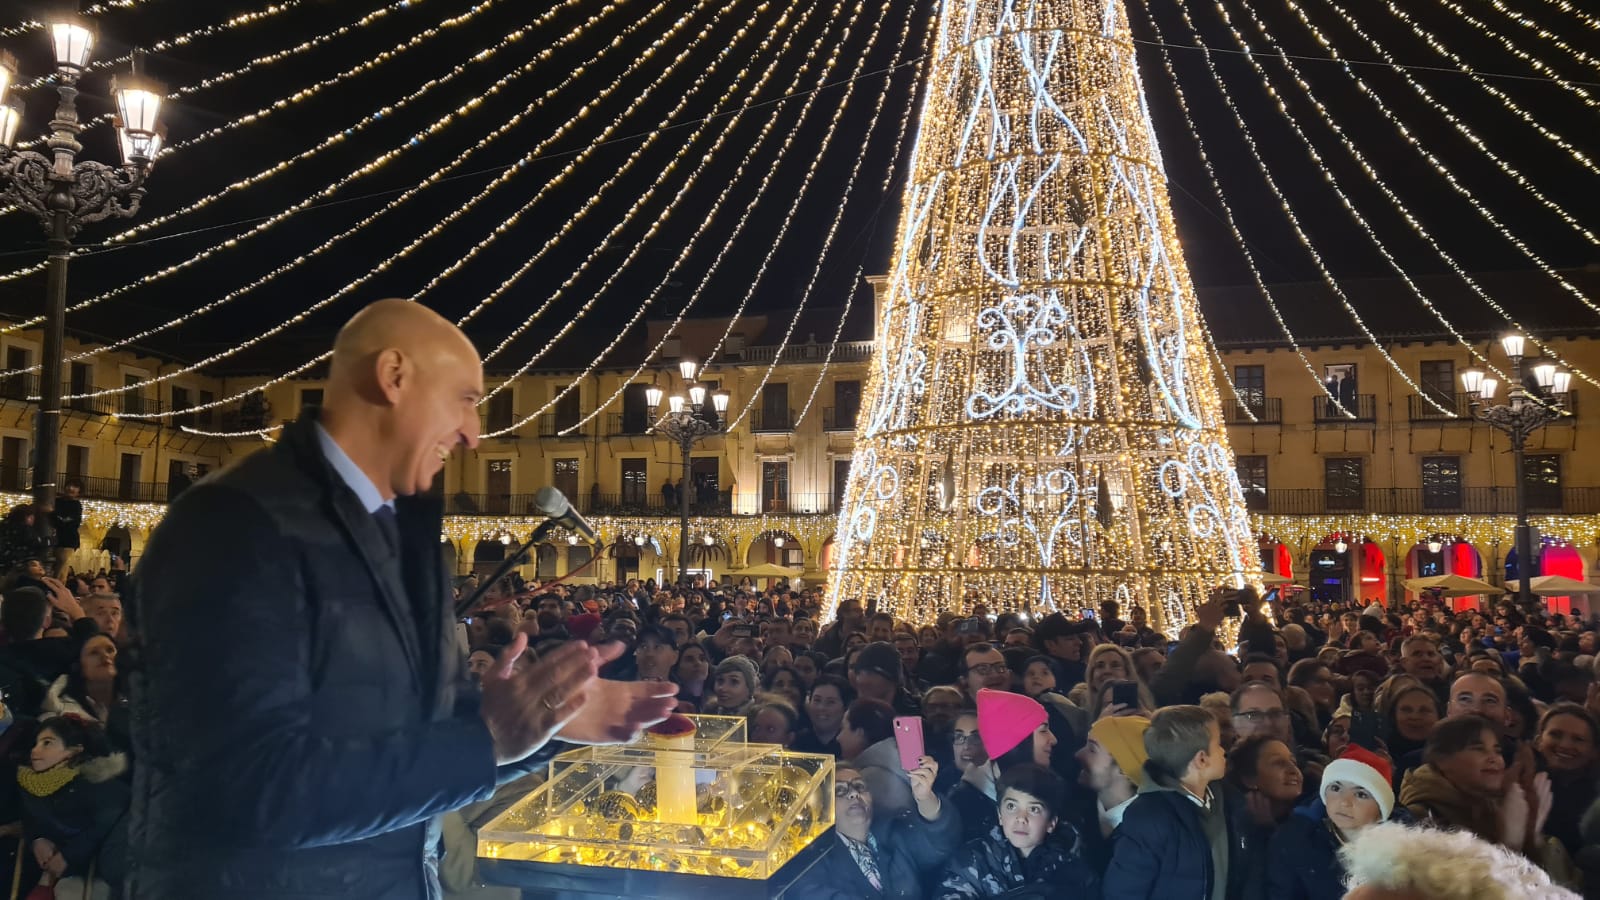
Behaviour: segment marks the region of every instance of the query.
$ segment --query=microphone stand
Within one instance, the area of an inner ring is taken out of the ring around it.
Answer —
[[[490,578],[486,579],[472,594],[455,604],[455,620],[461,619],[481,601],[488,591],[514,568],[525,560],[530,550],[557,527],[555,519],[549,518],[537,526],[526,541],[515,552],[502,562]]]

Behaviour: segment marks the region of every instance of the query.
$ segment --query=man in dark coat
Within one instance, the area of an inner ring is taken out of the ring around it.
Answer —
[[[445,320],[418,304],[385,300],[363,310],[344,327],[335,344],[324,408],[284,428],[280,442],[182,493],[153,535],[131,587],[130,629],[144,650],[132,693],[136,756],[128,897],[153,900],[351,898],[422,900],[441,896],[437,873],[438,815],[479,800],[553,750],[551,738],[589,742],[626,740],[670,711],[673,698],[660,684],[610,682],[594,676],[615,654],[575,641],[528,665],[519,662],[528,640],[520,633],[484,676],[476,708],[457,702],[462,668],[438,546],[443,506],[426,492],[453,448],[476,446],[482,369],[470,341]]]
[[[69,558],[80,548],[80,533],[83,511],[80,495],[83,487],[76,479],[65,484],[64,494],[57,497],[51,515],[51,522],[54,533],[54,576],[58,579],[66,579]]]

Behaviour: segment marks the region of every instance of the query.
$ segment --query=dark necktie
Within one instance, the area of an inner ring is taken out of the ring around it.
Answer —
[[[397,555],[400,547],[400,537],[396,513],[393,507],[385,505],[380,507],[372,514],[382,532],[392,554]]]

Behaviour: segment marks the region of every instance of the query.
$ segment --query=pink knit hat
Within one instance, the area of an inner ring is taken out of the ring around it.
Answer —
[[[998,758],[1024,741],[1042,724],[1047,721],[1046,711],[1040,703],[1024,695],[1001,690],[981,689],[977,695],[977,708],[978,728],[986,751],[991,758]]]

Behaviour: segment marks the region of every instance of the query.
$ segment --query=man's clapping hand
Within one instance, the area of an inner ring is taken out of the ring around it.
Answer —
[[[582,744],[625,743],[636,739],[642,730],[666,719],[676,709],[678,686],[671,682],[628,682],[594,677],[586,688],[587,701],[583,707],[558,733],[560,740]],[[603,665],[617,658],[627,647],[621,641],[614,641],[596,647],[599,663]]]

